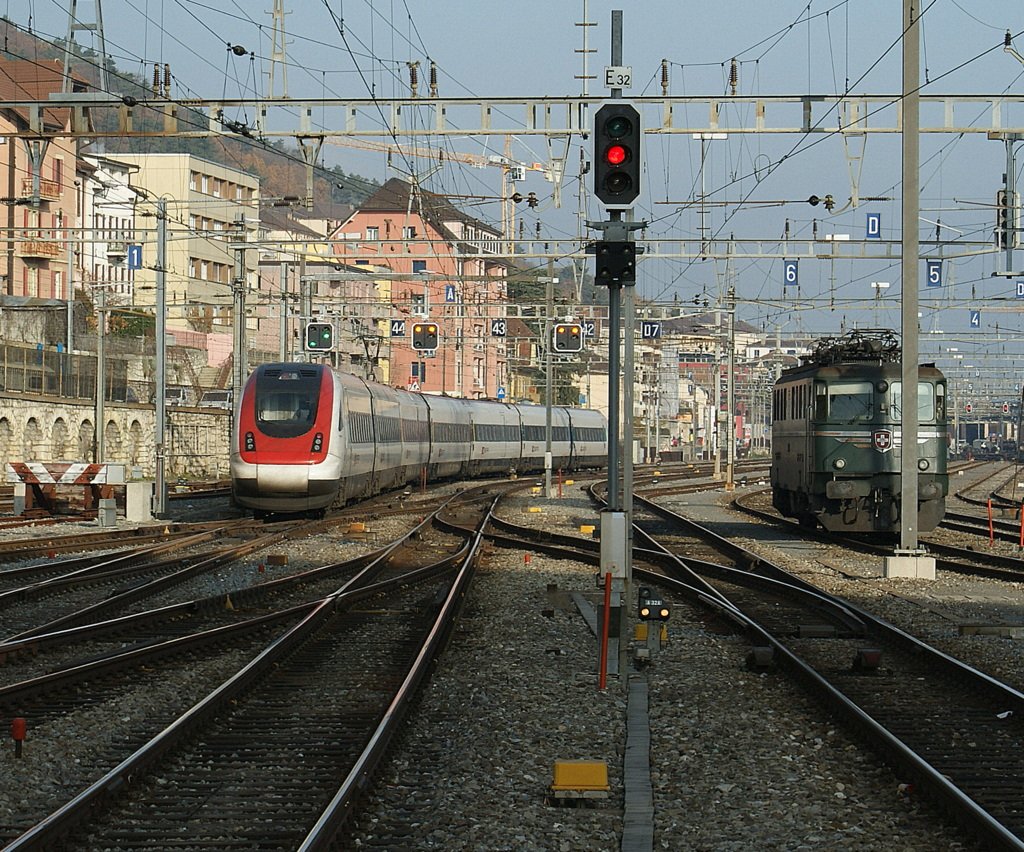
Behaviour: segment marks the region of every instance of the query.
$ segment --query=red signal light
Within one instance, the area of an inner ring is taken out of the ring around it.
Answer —
[[[627,160],[628,153],[625,147],[621,145],[611,145],[606,151],[605,157],[607,162],[611,165],[615,166],[620,165]]]

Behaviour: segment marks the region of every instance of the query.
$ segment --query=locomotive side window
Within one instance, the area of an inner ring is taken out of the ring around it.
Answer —
[[[829,419],[851,422],[860,419],[869,419],[873,412],[873,388],[871,382],[854,382],[836,382],[828,386],[828,397]]]
[[[929,383],[918,382],[918,416],[919,422],[928,422],[938,419],[942,419],[945,415],[944,389],[940,386],[936,386]],[[902,415],[902,382],[893,382],[891,386],[891,413],[894,418]]]
[[[817,420],[825,420],[828,416],[828,390],[825,384],[817,381],[814,386],[815,397],[814,406],[814,418]]]

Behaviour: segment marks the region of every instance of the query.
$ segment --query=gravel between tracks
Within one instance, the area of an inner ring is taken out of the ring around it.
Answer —
[[[595,574],[591,566],[534,555],[527,565],[523,551],[496,549],[470,592],[465,625],[453,640],[358,830],[358,849],[614,850],[620,848],[625,700],[622,685],[613,679],[606,693],[596,690],[596,643],[573,606],[556,607],[549,619],[541,611],[553,605],[546,586],[595,595]],[[850,738],[783,676],[747,672],[744,663],[748,647],[744,639],[707,629],[696,611],[677,605],[669,629],[670,641],[649,669],[652,780],[655,799],[655,849],[688,850],[972,850],[978,848],[925,801],[900,797],[899,779],[878,758]],[[555,808],[545,801],[555,759],[607,759],[612,794],[607,801],[584,808]],[[514,498],[501,512],[512,520],[570,533],[597,516],[576,487],[562,500],[547,502],[535,497]],[[911,605],[882,593],[879,602]],[[1019,660],[1019,650],[1012,645],[1003,649]],[[527,513],[529,505],[543,507],[541,513]],[[842,575],[829,572],[842,587]]]
[[[356,827],[355,848],[399,850],[618,850],[623,804],[622,765],[626,703],[621,683],[613,679],[604,693],[597,691],[596,642],[563,591],[578,591],[597,598],[593,567],[500,548],[491,551],[469,594],[463,620]],[[972,850],[978,848],[925,801],[898,795],[901,779],[850,738],[782,676],[747,672],[745,640],[708,627],[697,612],[677,603],[669,631],[670,641],[649,668],[652,779],[655,799],[655,849],[688,850]],[[913,581],[850,581],[812,555],[802,560],[779,548],[790,567],[867,606],[892,621],[950,645],[947,649],[999,675],[1020,677],[1021,643],[984,637],[960,640],[948,617],[918,605],[924,597],[967,608],[970,596],[950,577],[929,586]],[[564,759],[606,759],[612,791],[608,800],[577,808],[554,807],[546,800],[553,762]],[[535,497],[514,497],[502,513],[512,519],[570,533],[597,517],[576,486],[561,500],[547,502]],[[53,766],[15,761],[8,739],[0,756],[0,790],[44,783]],[[130,718],[149,713],[161,698],[138,689],[117,715]],[[81,733],[54,725],[47,736],[63,743],[60,759],[75,761]],[[692,516],[726,517],[723,493],[708,496],[705,509],[690,505]],[[302,547],[304,558],[317,558],[311,541]],[[29,741],[25,757],[36,763],[38,752]],[[543,513],[526,513],[528,505],[541,505]]]

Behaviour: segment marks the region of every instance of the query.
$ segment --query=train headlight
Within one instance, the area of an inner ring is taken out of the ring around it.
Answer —
[[[315,434],[312,445],[312,452],[318,453],[322,451],[323,441],[323,433],[319,432]]]
[[[929,468],[929,463],[928,459],[922,458],[918,458],[918,464],[919,470],[924,471]]]
[[[838,458],[833,461],[833,467],[838,470],[844,469],[846,465],[846,460],[842,458]]]
[[[246,432],[244,440],[245,450],[249,452],[252,452],[256,450],[254,432]]]
[[[889,387],[889,383],[884,379],[878,381],[875,386],[878,393],[885,393]]]

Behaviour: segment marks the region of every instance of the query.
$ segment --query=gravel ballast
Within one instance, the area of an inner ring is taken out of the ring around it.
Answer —
[[[623,761],[627,705],[624,678],[610,677],[606,691],[598,690],[598,644],[567,593],[599,599],[594,566],[515,549],[490,548],[468,595],[461,622],[353,828],[352,848],[400,850],[617,850],[621,845],[624,795]],[[751,672],[744,665],[749,645],[701,612],[677,600],[668,629],[669,640],[643,672],[625,671],[623,677],[645,677],[649,686],[650,772],[654,798],[654,848],[676,850],[972,850],[980,848],[927,801],[901,793],[901,779],[845,732],[780,673]],[[960,637],[950,615],[983,612],[976,581],[943,575],[935,582],[850,578],[834,567],[856,555],[806,546],[798,549],[751,540],[792,570],[1010,682],[1021,679],[1021,641],[987,637]],[[132,730],[131,720],[145,718],[168,703],[162,692],[139,688],[116,707],[48,723],[46,731],[32,730],[21,761],[6,739],[0,759],[0,815],[20,813],[17,790],[28,786],[57,801],[85,783],[77,768],[90,765]],[[576,485],[559,500],[514,496],[499,512],[512,520],[571,534],[598,516]],[[610,795],[575,807],[554,804],[549,794],[555,760],[606,760]],[[736,521],[751,536],[750,520],[730,514],[723,491],[679,500],[677,507],[697,520]],[[293,563],[337,560],[338,542],[310,539],[289,548]],[[993,582],[991,595],[1011,598],[1021,591]]]

